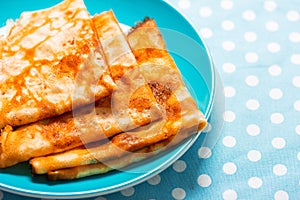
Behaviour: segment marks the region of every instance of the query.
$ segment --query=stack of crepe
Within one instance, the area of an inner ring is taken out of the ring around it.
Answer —
[[[114,169],[119,169],[157,154],[176,145],[191,135],[205,129],[206,120],[182,81],[181,75],[167,49],[165,43],[154,19],[147,18],[138,24],[127,33],[122,31],[113,11],[106,11],[90,17],[82,0],[66,0],[59,4],[44,10],[23,13],[17,21],[8,21],[4,34],[0,36],[0,126],[1,130],[0,141],[0,168],[6,168],[28,160],[34,174],[46,174],[50,180],[73,179],[104,173]]]

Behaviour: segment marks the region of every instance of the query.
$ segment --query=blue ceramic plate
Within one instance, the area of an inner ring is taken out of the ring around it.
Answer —
[[[120,23],[130,26],[148,16],[155,19],[162,32],[168,48],[176,62],[188,87],[200,108],[207,118],[209,117],[213,102],[215,89],[214,84],[215,78],[213,65],[207,48],[200,37],[198,33],[188,20],[168,3],[161,0],[98,0],[85,0],[85,4],[92,15],[109,9],[113,10]],[[88,197],[110,193],[138,184],[157,174],[168,167],[187,151],[192,144],[196,141],[200,133],[198,133],[189,138],[175,148],[171,150],[139,164],[134,165],[134,171],[139,173],[125,172],[116,170],[106,174],[68,182],[48,182],[45,177],[32,177],[29,165],[26,162],[7,169],[0,170],[0,189],[21,195],[44,198],[71,198],[69,199]],[[26,1],[19,0],[1,2],[0,13],[0,26],[4,26],[7,18],[17,19],[22,12],[40,9],[52,6],[60,2],[60,0]]]

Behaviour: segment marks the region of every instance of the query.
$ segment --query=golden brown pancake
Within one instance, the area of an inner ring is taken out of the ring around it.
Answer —
[[[88,149],[84,148],[77,148],[63,153],[32,159],[30,162],[34,173],[39,174],[49,173],[49,179],[72,179],[106,172],[114,168],[122,167],[148,157],[143,155],[134,156],[131,152],[152,152],[148,149],[160,149],[169,147],[179,143],[187,137],[199,131],[203,130],[206,125],[206,119],[197,107],[195,102],[186,88],[181,78],[181,76],[173,60],[165,48],[165,44],[157,27],[154,20],[147,20],[130,33],[127,37],[139,65],[139,70],[145,72],[144,74],[149,83],[156,100],[165,110],[166,114],[165,118],[157,122],[139,128],[133,131],[122,133],[113,137],[109,142]],[[150,66],[153,73],[147,71]],[[112,164],[112,166],[107,166],[107,164]]]
[[[0,38],[0,129],[7,125],[18,126],[26,124],[50,117],[56,116],[71,110],[75,107],[81,106],[92,102],[110,94],[115,85],[108,72],[107,65],[103,57],[102,49],[99,46],[99,42],[90,17],[82,0],[66,0],[61,3],[48,9],[32,12],[24,12],[19,19],[7,26],[8,28],[7,35]]]
[[[121,78],[124,74],[126,72],[130,69],[132,69],[137,65],[136,60],[131,50],[124,34],[121,29],[119,24],[112,10],[106,11],[100,14],[95,15],[93,18],[94,25],[100,41],[102,45],[105,56],[108,63],[111,75],[114,80]]]
[[[148,84],[137,85],[138,75],[132,79],[122,79],[117,82],[115,86],[115,91],[113,96],[116,103],[112,104],[111,96],[101,99],[95,103],[62,115],[57,117],[50,118],[33,123],[14,129],[9,126],[2,130],[0,137],[0,168],[8,167],[27,160],[34,157],[44,156],[65,151],[93,142],[105,139],[123,131],[127,131],[139,126],[144,125],[156,120],[161,117],[161,112],[157,102]],[[116,27],[101,30],[101,34],[99,37],[103,42],[104,53],[104,59],[111,61],[109,67],[114,68],[121,68],[123,73],[132,69],[137,66],[136,60],[130,49],[125,36],[119,27],[119,25],[112,12],[104,12],[103,14],[97,15],[97,19],[102,18],[94,23],[99,22],[106,24],[110,27]],[[110,39],[108,35],[118,34],[119,37],[113,39],[118,41],[114,43],[114,47],[110,47],[105,41]],[[118,59],[112,63],[112,54]],[[133,89],[132,94],[127,93]],[[107,35],[105,40],[102,35]],[[118,107],[118,102],[122,103]],[[112,64],[119,63],[116,65]]]

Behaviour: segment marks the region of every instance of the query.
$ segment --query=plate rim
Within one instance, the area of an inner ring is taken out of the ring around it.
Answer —
[[[177,160],[187,152],[200,136],[201,132],[199,132],[188,138],[183,147],[174,154],[168,159],[150,171],[142,174],[131,180],[112,186],[104,188],[77,192],[46,192],[31,190],[15,187],[0,183],[0,189],[3,191],[18,195],[36,198],[40,198],[57,199],[57,198],[64,199],[71,199],[90,198],[92,197],[110,194],[132,187],[142,183],[160,173],[169,167]],[[209,102],[206,109],[205,113],[203,113],[206,119],[209,119],[215,99],[216,85],[215,80],[216,82],[215,74],[216,76],[216,71],[212,56],[206,42],[200,32],[189,18],[171,2],[168,0],[158,0],[161,2],[166,4],[183,17],[188,23],[191,27],[196,33],[204,47],[206,53],[209,61],[209,65],[211,72],[211,89],[209,98]]]

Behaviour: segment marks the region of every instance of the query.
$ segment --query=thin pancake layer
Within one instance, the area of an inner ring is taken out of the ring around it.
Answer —
[[[89,167],[85,165],[101,162],[107,163],[108,160],[117,159],[121,159],[125,156],[133,152],[155,144],[168,139],[172,145],[176,144],[195,132],[200,131],[206,126],[206,121],[203,115],[196,105],[193,99],[183,83],[179,72],[173,60],[165,49],[161,49],[153,48],[154,43],[160,43],[164,48],[165,45],[160,33],[153,20],[144,22],[144,25],[154,30],[148,31],[141,26],[127,36],[130,41],[139,40],[141,35],[148,39],[139,41],[139,45],[144,42],[143,48],[135,48],[134,43],[130,43],[138,61],[139,65],[139,70],[146,78],[158,103],[166,110],[165,118],[159,121],[137,129],[133,131],[119,134],[106,143],[89,149],[84,148],[80,148],[72,150],[59,154],[45,157],[35,158],[30,161],[34,173],[43,174],[55,170],[74,167],[85,166],[73,170],[83,170],[84,175],[94,174],[98,172],[102,173],[101,169],[97,170],[97,165],[91,165],[91,173],[88,172]],[[146,59],[142,52],[147,53],[148,58]],[[153,31],[160,34],[149,35]],[[125,157],[123,162],[127,162]],[[81,173],[80,177],[84,176]],[[150,44],[149,48],[146,47]]]
[[[0,168],[5,168],[30,159],[36,157],[62,152],[84,145],[88,143],[106,139],[115,135],[120,132],[132,129],[138,126],[147,124],[161,117],[161,112],[149,87],[141,87],[134,95],[129,103],[128,108],[118,111],[126,114],[121,117],[112,112],[111,103],[111,97],[106,97],[98,101],[94,104],[84,107],[77,111],[76,117],[70,112],[58,117],[47,119],[24,126],[14,130],[9,126],[2,130],[0,138]],[[120,123],[126,121],[126,126]]]
[[[92,102],[102,97],[107,96],[114,87],[114,84],[108,72],[106,63],[103,57],[102,49],[98,47],[99,42],[89,15],[82,0],[66,0],[61,3],[51,8],[34,12],[26,12],[21,15],[20,19],[7,25],[8,28],[6,36],[0,36],[0,129],[6,125],[18,126],[50,117],[59,115],[72,109],[72,105],[76,107]],[[82,91],[73,97],[74,90]]]
[[[117,159],[112,159],[108,161],[105,162],[105,164],[101,163],[92,164],[79,166],[71,168],[63,169],[52,171],[47,173],[49,181],[50,180],[69,180],[82,178],[94,175],[103,174],[116,169],[120,169],[125,167],[133,163],[135,163],[150,157],[159,153],[166,149],[163,148],[170,142],[168,139],[161,142],[157,143],[141,149],[131,154],[129,154]]]
[[[119,158],[113,158],[107,161],[93,164],[82,165],[74,167],[51,171],[47,173],[48,179],[51,180],[69,180],[82,178],[95,175],[103,174],[113,170],[119,170],[132,164],[141,161],[168,150],[176,145],[182,141],[186,138],[190,136],[190,131],[194,130],[192,127],[191,130],[187,129],[186,130],[182,130],[181,134],[175,137],[171,137],[158,143],[152,144],[148,146],[129,154],[126,154]]]
[[[137,73],[133,73],[133,69],[137,68],[137,64],[135,58],[130,49],[129,45],[118,24],[112,12],[106,12],[96,17],[101,18],[101,22],[114,29],[103,29],[99,37],[103,42],[103,49],[110,49],[109,53],[105,50],[104,55],[108,61],[117,60],[111,63],[110,67],[121,68],[122,74],[127,72],[131,74],[131,78],[125,77],[118,77],[112,97],[107,97],[98,101],[95,105],[92,104],[81,109],[76,109],[71,112],[61,116],[41,121],[24,126],[14,130],[8,126],[2,131],[0,138],[0,168],[7,167],[32,158],[65,151],[79,146],[111,137],[120,132],[130,130],[139,126],[144,125],[156,120],[161,117],[161,111],[149,86],[145,82],[144,77]],[[117,51],[113,53],[114,58],[110,57],[113,51],[105,41],[109,40],[108,35],[113,35],[117,33],[122,36],[117,38],[113,48]],[[86,71],[82,71],[79,77],[85,76]],[[106,38],[101,37],[106,34]],[[113,65],[113,63],[118,63],[118,65]],[[88,79],[88,77],[84,78],[81,79]]]
[[[121,29],[119,24],[112,10],[93,16],[93,20],[98,36],[103,48],[106,59],[108,63],[111,75],[114,80],[121,78],[125,73],[132,69],[137,65],[136,60],[131,50],[124,34]]]
[[[173,104],[175,102],[172,98],[177,100],[180,104],[180,108],[181,116],[188,115],[189,112],[197,112],[199,116],[198,126],[197,130],[200,131],[204,129],[207,124],[207,121],[202,113],[197,106],[195,101],[191,95],[182,79],[181,75],[173,59],[167,50],[165,42],[159,29],[153,19],[147,19],[129,33],[127,38],[129,42],[140,68],[144,69],[144,77],[148,82],[156,99],[159,104],[164,105],[167,112],[168,121],[176,121],[177,119],[173,117],[180,110],[172,110],[171,107],[176,108]],[[164,96],[170,93],[172,94],[169,99]],[[194,126],[191,123],[190,126]]]

